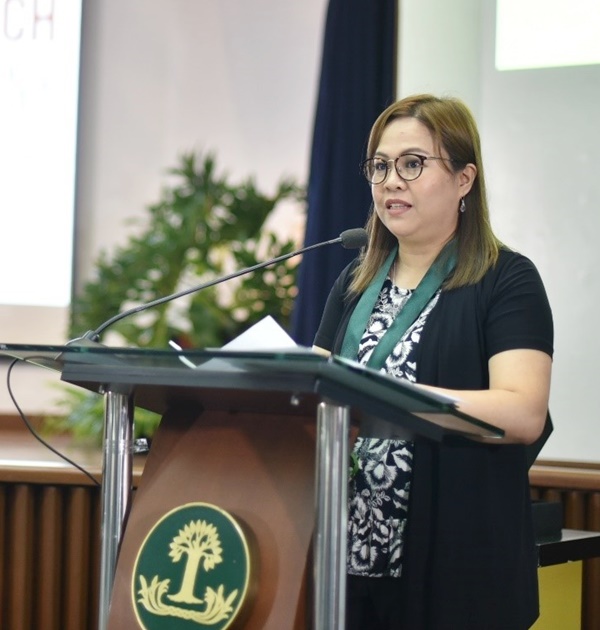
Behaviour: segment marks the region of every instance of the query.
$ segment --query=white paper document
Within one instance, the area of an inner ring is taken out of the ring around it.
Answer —
[[[294,341],[282,327],[274,320],[272,316],[268,315],[231,341],[223,346],[222,350],[234,350],[249,351],[247,350],[270,351],[297,349],[298,345]]]
[[[238,336],[223,346],[221,350],[234,352],[243,351],[271,352],[276,351],[294,351],[310,353],[309,349],[297,345],[284,329],[270,315],[265,317]],[[216,358],[197,365],[183,354],[178,358],[187,366],[194,369],[224,371],[244,371],[241,367],[234,366],[225,359]],[[173,342],[169,342],[172,347],[179,351],[183,350]]]

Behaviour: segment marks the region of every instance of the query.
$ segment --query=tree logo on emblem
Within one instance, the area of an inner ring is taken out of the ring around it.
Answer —
[[[209,626],[217,630],[227,628],[238,614],[247,594],[250,574],[250,561],[247,542],[239,525],[229,514],[217,507],[202,503],[185,504],[166,514],[153,528],[140,548],[133,572],[132,593],[137,618],[144,630],[181,630]]]

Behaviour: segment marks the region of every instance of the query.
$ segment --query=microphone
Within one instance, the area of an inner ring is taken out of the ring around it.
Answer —
[[[101,333],[110,326],[124,318],[187,295],[213,286],[266,267],[318,248],[328,245],[340,243],[345,249],[356,249],[366,246],[368,239],[366,231],[362,228],[354,228],[343,231],[337,238],[311,245],[289,253],[215,279],[137,306],[117,314],[106,321],[94,330],[87,332],[81,337],[69,342],[67,345],[89,341],[94,342],[98,341]]]

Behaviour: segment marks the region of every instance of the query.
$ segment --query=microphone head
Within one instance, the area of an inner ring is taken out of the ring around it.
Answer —
[[[357,249],[366,246],[368,242],[368,238],[366,230],[362,228],[356,228],[352,229],[346,230],[340,234],[341,243],[344,248],[349,249]]]

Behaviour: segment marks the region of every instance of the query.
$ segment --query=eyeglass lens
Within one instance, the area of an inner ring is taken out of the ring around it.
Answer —
[[[383,182],[387,177],[392,163],[394,163],[397,172],[400,177],[407,181],[413,180],[419,177],[423,169],[423,161],[420,156],[409,154],[398,156],[395,160],[386,160],[382,158],[372,158],[365,161],[364,166],[364,173],[368,181],[373,184],[378,184]]]

